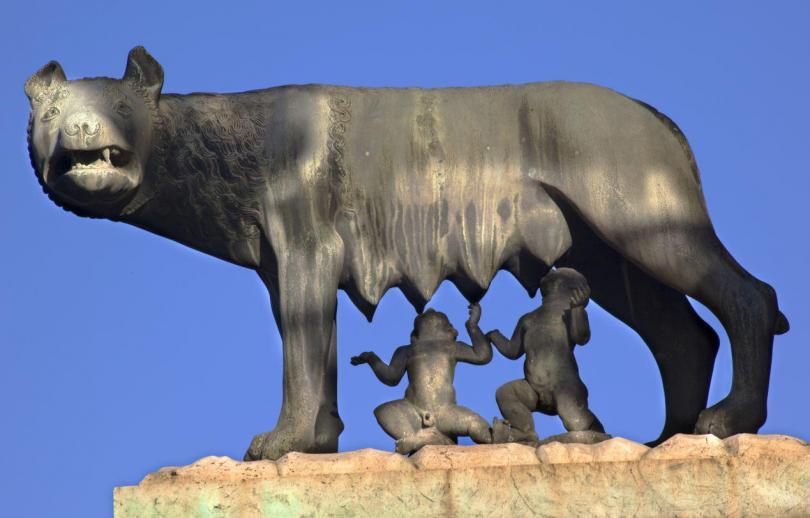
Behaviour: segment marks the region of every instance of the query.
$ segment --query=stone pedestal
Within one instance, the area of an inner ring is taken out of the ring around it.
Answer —
[[[738,435],[723,441],[713,436],[679,435],[653,449],[618,437],[595,445],[550,443],[537,448],[518,444],[482,446],[430,446],[407,458],[394,453],[368,449],[336,454],[315,455],[292,453],[277,461],[238,462],[226,457],[207,457],[187,467],[162,469],[148,476],[137,486],[115,488],[114,500],[116,518],[172,517],[357,516],[379,518],[406,516],[470,516],[493,517],[552,516],[810,516],[810,446],[803,441],[785,436]]]

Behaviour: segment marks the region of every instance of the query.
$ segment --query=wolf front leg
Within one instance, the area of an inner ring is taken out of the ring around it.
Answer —
[[[343,429],[343,424],[338,414],[337,400],[336,325],[336,294],[341,265],[340,247],[333,245],[309,246],[304,249],[287,249],[283,257],[277,256],[277,271],[259,273],[269,292],[274,314],[283,342],[283,402],[277,426],[272,431],[256,435],[245,456],[245,460],[276,459],[291,451],[314,453],[337,452],[338,438]]]

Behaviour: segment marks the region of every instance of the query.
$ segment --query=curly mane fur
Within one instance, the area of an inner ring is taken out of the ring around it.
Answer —
[[[184,223],[194,235],[207,239],[225,238],[229,240],[255,237],[258,233],[258,221],[260,217],[259,198],[265,185],[266,159],[263,142],[266,107],[247,96],[195,94],[186,96],[166,95],[161,98],[162,129],[156,136],[156,152],[150,162],[147,183],[151,184],[150,190],[157,199],[164,195],[172,200],[184,200],[183,204],[159,203],[169,208],[167,216]]]

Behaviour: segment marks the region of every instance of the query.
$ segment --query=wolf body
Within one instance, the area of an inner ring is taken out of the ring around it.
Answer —
[[[419,312],[442,281],[449,278],[471,302],[480,299],[499,269],[507,269],[533,296],[542,277],[554,266],[571,266],[586,276],[596,302],[637,331],[653,352],[663,378],[668,416],[659,441],[679,432],[713,433],[719,436],[756,431],[765,420],[773,334],[788,330],[771,287],[748,274],[729,254],[712,229],[693,154],[678,127],[654,108],[608,89],[588,84],[560,82],[473,88],[353,88],[322,85],[287,86],[236,94],[161,94],[163,74],[159,64],[140,47],[131,51],[124,79],[67,80],[57,63],[48,64],[25,85],[33,106],[28,145],[38,178],[54,201],[79,215],[111,218],[133,224],[228,261],[256,270],[268,289],[284,347],[284,389],[282,410],[276,430],[256,436],[246,458],[276,458],[289,451],[335,452],[342,424],[337,413],[335,319],[337,289],[342,289],[370,320],[383,293],[398,286]],[[705,409],[718,341],[717,335],[693,310],[686,297],[694,297],[717,315],[730,337],[735,372],[730,395],[712,408]]]

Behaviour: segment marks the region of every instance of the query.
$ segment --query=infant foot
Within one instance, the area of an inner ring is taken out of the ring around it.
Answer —
[[[496,417],[493,420],[493,424],[491,429],[492,437],[492,444],[498,444],[510,442],[511,430],[511,426],[508,420],[503,420]]]
[[[457,442],[445,435],[434,427],[421,428],[418,432],[402,438],[396,441],[395,446],[396,452],[405,455],[409,455],[416,452],[424,446],[429,445],[453,445]]]
[[[523,431],[513,427],[509,421],[496,418],[493,419],[492,432],[492,442],[495,444],[521,442],[528,442],[533,443],[538,441],[538,435],[533,431]]]

